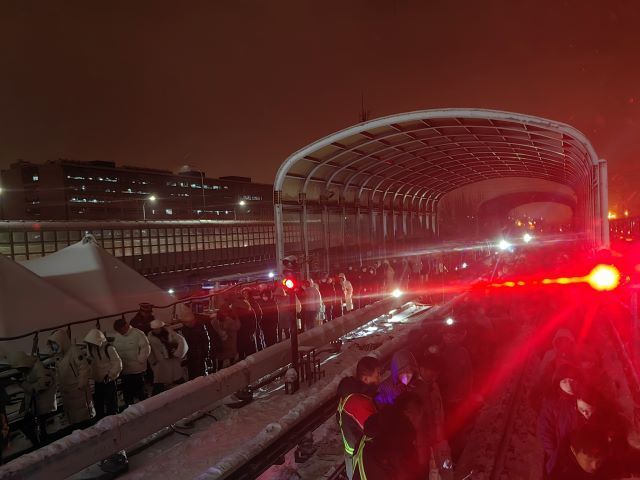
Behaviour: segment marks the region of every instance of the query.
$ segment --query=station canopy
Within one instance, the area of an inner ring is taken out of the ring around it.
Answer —
[[[378,119],[344,130],[312,144],[289,157],[280,169],[274,188],[297,201],[299,193],[304,193],[308,202],[317,199],[329,189],[337,191],[344,197],[362,199],[362,193],[374,194],[387,193],[429,198],[437,198],[459,187],[482,180],[504,177],[522,177],[539,178],[564,184],[579,190],[591,176],[598,159],[591,145],[581,133],[567,125],[538,118],[504,112],[481,110],[462,110],[452,109],[415,112]]]
[[[523,177],[547,180],[568,186],[576,193],[579,205],[577,215],[582,217],[577,223],[598,242],[605,240],[606,217],[602,219],[602,212],[606,210],[606,163],[601,161],[585,136],[571,126],[542,118],[501,111],[474,109],[443,109],[411,112],[372,120],[341,131],[313,143],[288,157],[278,172],[274,186],[277,204],[332,204],[410,212],[436,212],[438,201],[449,192],[476,182],[496,178]]]

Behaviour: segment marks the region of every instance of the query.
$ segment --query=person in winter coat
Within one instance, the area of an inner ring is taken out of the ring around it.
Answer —
[[[356,377],[344,377],[338,386],[338,393],[339,401],[337,413],[337,420],[340,428],[345,457],[345,463],[347,476],[351,480],[353,476],[353,457],[364,435],[364,426],[367,419],[377,411],[373,398],[376,392],[376,388],[380,381],[381,366],[378,360],[373,357],[367,356],[360,359],[356,367]]]
[[[325,315],[324,322],[328,322],[340,316],[341,308],[340,295],[339,286],[337,289],[327,272],[322,272],[318,284],[318,288],[323,301]]]
[[[576,406],[576,392],[578,387],[579,377],[576,369],[568,365],[562,365],[554,376],[553,383],[556,388],[543,399],[537,423],[537,433],[544,450],[545,471],[548,476],[555,467],[560,449],[570,434],[577,427],[578,414]]]
[[[311,280],[307,280],[302,283],[302,287],[298,295],[300,299],[302,310],[301,312],[303,329],[306,331],[310,330],[316,326],[318,319],[322,303],[322,299],[319,290],[313,285]]]
[[[228,299],[220,308],[217,312],[216,319],[214,327],[218,335],[220,341],[218,347],[215,351],[215,355],[217,363],[217,369],[219,370],[225,367],[227,362],[230,365],[234,363],[238,355],[238,332],[241,327],[240,321],[236,316],[232,309],[229,305],[230,301]]]
[[[382,276],[381,278],[383,282],[383,290],[387,293],[392,292],[396,287],[395,276],[395,272],[393,268],[388,261],[385,260],[382,264]]]
[[[425,473],[419,463],[416,447],[416,431],[413,423],[419,423],[422,407],[418,397],[410,393],[404,393],[399,399],[399,406],[389,406],[370,416],[366,421],[364,431],[365,436],[358,447],[354,460],[354,480],[420,480],[426,478]],[[409,398],[404,397],[409,394]]]
[[[248,300],[242,297],[237,297],[232,299],[232,307],[234,315],[240,321],[240,328],[237,334],[237,348],[240,360],[244,359],[248,356],[257,352],[256,338],[257,332],[257,319],[255,311],[251,306]]]
[[[55,371],[46,368],[40,360],[21,351],[9,353],[8,359],[11,366],[23,374],[23,379],[21,386],[25,394],[25,407],[24,432],[27,437],[35,446],[40,445],[46,436],[46,424],[41,417],[57,410]]]
[[[259,302],[262,313],[262,329],[264,336],[266,347],[273,345],[278,342],[278,328],[279,316],[278,307],[269,290],[264,290],[261,294]]]
[[[474,377],[474,369],[469,351],[463,344],[466,334],[466,329],[459,325],[448,326],[443,336],[444,344],[441,353],[442,364],[441,389],[446,421],[446,431],[445,435],[449,441],[453,459],[457,460],[462,453],[468,437],[473,427],[473,419],[468,417],[470,410],[470,402],[473,397]]]
[[[147,398],[145,387],[145,374],[147,370],[147,362],[151,352],[151,348],[147,336],[140,330],[131,326],[123,319],[119,319],[115,321],[113,326],[115,331],[113,344],[121,359],[122,363],[121,382],[124,401],[127,406],[132,405],[136,399],[141,401]]]
[[[56,377],[66,417],[70,425],[75,425],[92,419],[95,413],[89,382],[92,372],[85,345],[72,345],[68,336],[64,330],[54,330],[47,340],[50,350],[54,353],[56,362]]]
[[[114,415],[118,413],[118,406],[116,381],[122,370],[122,362],[114,346],[110,344],[105,336],[100,330],[92,329],[85,336],[84,341],[87,345],[88,356],[92,369],[92,377],[94,381],[94,402],[97,418],[99,419],[109,415]]]
[[[402,393],[413,389],[416,385],[411,382],[415,379],[417,379],[418,369],[414,356],[407,350],[400,350],[393,355],[391,362],[391,375],[383,382],[379,386],[375,399],[376,404],[381,407],[387,405],[393,405],[397,397]]]
[[[549,480],[595,480],[603,477],[598,475],[610,454],[609,444],[604,433],[594,426],[587,425],[574,431],[571,435],[569,441],[564,443],[559,450],[555,464],[548,477]]]
[[[535,409],[539,409],[543,398],[551,391],[555,391],[555,387],[551,384],[555,371],[561,366],[565,364],[577,364],[575,348],[575,340],[571,331],[565,328],[560,328],[555,334],[552,343],[552,348],[546,352],[540,364],[538,376],[534,381],[532,391],[530,395],[530,400]]]
[[[151,329],[150,324],[154,319],[152,307],[154,307],[149,303],[140,303],[139,310],[136,314],[132,319],[130,323],[131,326],[138,329],[142,331],[147,335]]]
[[[207,362],[210,352],[210,341],[209,334],[204,324],[196,318],[191,309],[187,307],[183,307],[179,317],[183,325],[181,332],[189,347],[187,355],[187,368],[189,380],[202,376],[206,376],[207,372]]]
[[[273,298],[275,299],[278,309],[278,341],[282,341],[290,337],[292,325],[297,325],[297,314],[299,309],[301,309],[300,303],[298,298],[294,292],[286,292],[282,286],[278,284],[274,289]],[[291,296],[293,296],[293,303],[291,300]]]
[[[353,299],[353,295],[354,289],[350,281],[346,277],[345,273],[340,273],[338,276],[339,287],[342,293],[342,300],[344,304],[346,312],[351,312],[354,308]]]
[[[439,358],[432,354],[426,354],[419,363],[419,377],[414,392],[418,394],[423,401],[424,411],[421,424],[417,431],[417,441],[420,463],[426,466],[431,462],[432,457],[438,468],[448,470],[451,466],[451,455],[444,431],[444,409],[441,395],[437,379],[441,369]]]
[[[182,366],[182,360],[186,355],[189,349],[186,340],[180,335],[170,328],[166,327],[165,323],[159,320],[155,320],[150,324],[151,330],[148,336],[151,349],[151,353],[149,360],[154,375],[153,386],[153,395],[159,393],[174,385],[184,381],[184,372]]]
[[[256,328],[254,336],[255,340],[256,350],[259,351],[263,350],[265,348],[264,335],[262,329],[262,321],[263,313],[261,307],[259,303],[254,297],[252,290],[248,288],[244,288],[241,292],[242,297],[248,302],[255,315],[256,323]]]

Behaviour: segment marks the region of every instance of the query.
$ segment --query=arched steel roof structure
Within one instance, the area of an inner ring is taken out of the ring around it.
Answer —
[[[363,213],[371,214],[369,233],[377,235],[376,230],[381,230],[383,240],[388,238],[387,217],[391,214],[395,234],[398,221],[402,223],[401,231],[406,235],[416,227],[437,234],[437,203],[445,194],[463,186],[486,179],[516,177],[540,178],[569,186],[576,194],[578,201],[577,214],[579,227],[592,244],[608,244],[606,161],[599,159],[587,138],[571,126],[542,118],[501,111],[474,109],[443,109],[411,112],[372,120],[346,129],[317,141],[289,156],[280,167],[274,183],[277,255],[284,259],[286,243],[284,221],[296,210],[300,215],[299,222],[302,227],[299,250],[309,253],[309,212],[319,213],[324,235],[323,248],[327,253],[330,248],[326,232],[332,211],[339,215],[343,238],[349,227],[344,225],[351,214],[359,225]],[[382,218],[382,225],[376,229],[374,213]]]

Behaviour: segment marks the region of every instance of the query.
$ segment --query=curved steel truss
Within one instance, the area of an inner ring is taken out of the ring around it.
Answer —
[[[309,208],[345,213],[356,209],[358,224],[362,214],[375,212],[385,220],[390,213],[396,223],[396,214],[402,221],[405,235],[414,228],[414,218],[419,228],[437,234],[437,203],[446,193],[469,184],[493,178],[524,177],[548,180],[569,186],[577,194],[579,226],[594,244],[608,244],[606,170],[606,162],[599,159],[589,141],[579,131],[568,125],[536,117],[500,111],[473,109],[444,109],[412,112],[377,119],[351,127],[317,141],[289,156],[279,169],[274,185],[276,223],[282,225],[287,213],[296,209],[304,215],[299,220],[305,228]],[[285,246],[284,231],[276,229],[279,256],[283,257]],[[308,243],[303,230],[300,241]],[[390,235],[384,230],[380,238],[385,239]],[[308,245],[300,245],[304,251],[308,251]],[[322,218],[321,223],[329,222],[329,218]],[[372,221],[370,231],[376,231]]]

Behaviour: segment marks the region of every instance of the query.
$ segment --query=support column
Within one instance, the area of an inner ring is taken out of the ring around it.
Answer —
[[[304,255],[304,271],[305,277],[307,280],[310,276],[310,264],[309,249],[308,240],[309,236],[308,233],[307,210],[306,193],[299,193],[299,201],[302,205],[301,214],[301,236],[302,244]]]
[[[361,243],[361,225],[360,221],[361,211],[359,203],[356,203],[356,238],[358,253],[358,258],[359,266],[362,266],[362,255],[363,247]]]
[[[603,247],[607,248],[610,246],[608,212],[608,176],[607,161],[604,159],[600,159],[599,164],[599,169],[598,188],[600,195],[600,238]]]
[[[348,249],[346,245],[346,224],[347,220],[346,219],[347,215],[346,208],[344,201],[344,198],[341,198],[342,207],[341,210],[341,219],[340,217],[341,225],[341,230],[342,252],[342,258],[340,264],[344,264],[347,258]],[[351,264],[351,261],[347,262]]]
[[[283,220],[282,197],[282,191],[274,191],[274,221],[276,252],[277,271],[281,277],[282,275],[282,264],[284,257],[284,235]]]
[[[330,271],[330,246],[329,223],[329,215],[328,208],[325,204],[322,208],[323,244],[325,252],[324,270],[328,272]]]

